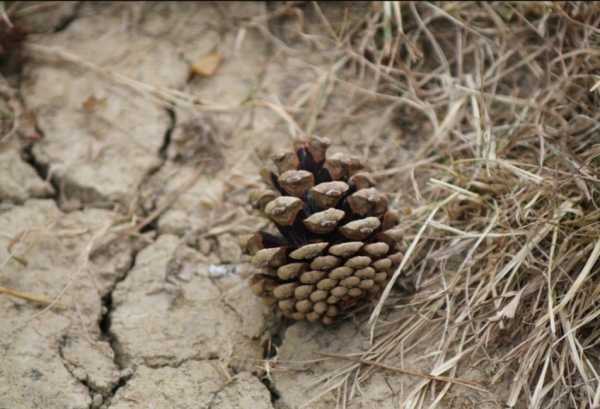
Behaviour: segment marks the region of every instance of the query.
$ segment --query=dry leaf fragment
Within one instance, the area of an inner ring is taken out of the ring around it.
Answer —
[[[201,57],[191,66],[190,71],[191,75],[196,75],[202,77],[208,77],[213,76],[216,72],[222,61],[222,55],[217,52],[205,54]]]
[[[520,299],[524,289],[523,289],[516,293],[514,297],[496,316],[489,319],[490,321],[494,322],[498,321],[503,318],[514,319],[516,311],[520,301]]]

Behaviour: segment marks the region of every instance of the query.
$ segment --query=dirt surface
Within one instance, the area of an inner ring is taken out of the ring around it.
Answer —
[[[51,306],[1,294],[0,299],[0,408],[299,408],[332,408],[340,397],[331,392],[314,401],[329,385],[321,378],[347,362],[323,359],[322,352],[349,354],[369,348],[368,312],[346,323],[329,327],[280,321],[251,294],[246,282],[249,267],[237,244],[237,236],[263,224],[246,206],[247,192],[259,182],[258,169],[276,149],[287,146],[296,132],[278,106],[292,106],[302,92],[312,88],[314,98],[328,68],[328,59],[301,36],[297,17],[271,27],[268,33],[252,24],[271,11],[265,3],[64,3],[22,15],[22,22],[36,28],[18,92],[26,109],[33,113],[41,138],[31,145],[2,140],[0,153],[0,286],[66,303]],[[342,112],[342,116],[320,118],[315,130],[333,140],[333,151],[355,152],[371,160],[373,169],[405,160],[427,129],[416,125],[409,115],[400,127],[393,119],[399,107],[365,102],[359,111],[346,112],[346,100],[368,95],[368,78],[342,83],[330,97],[325,111]],[[421,379],[379,370],[354,392],[347,408],[398,408],[412,398],[405,393]],[[437,407],[494,407],[486,394],[455,386],[451,398]],[[188,67],[208,52],[219,52],[224,58],[213,78],[189,77]],[[154,97],[164,89],[181,91],[206,101],[206,109],[187,109]],[[422,348],[405,357],[407,369],[426,370],[430,357],[420,355],[433,340],[425,340]],[[319,18],[307,10],[303,28],[316,37],[325,33]],[[343,20],[342,8],[324,6],[324,12],[333,23]],[[384,316],[389,321],[407,318],[412,312],[400,309]],[[165,205],[166,210],[136,231],[135,227]],[[486,375],[473,370],[462,375],[479,381]],[[308,124],[311,112],[299,110],[301,123]],[[413,139],[405,141],[403,129],[409,128]],[[394,202],[402,211],[400,195]]]

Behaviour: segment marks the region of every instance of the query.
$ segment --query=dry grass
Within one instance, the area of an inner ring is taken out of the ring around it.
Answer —
[[[433,132],[413,156],[413,162],[377,173],[380,178],[393,178],[398,188],[408,179],[413,193],[403,195],[411,208],[403,222],[411,245],[404,262],[393,277],[410,277],[419,290],[407,301],[394,293],[391,282],[369,320],[373,333],[373,347],[327,377],[330,390],[340,389],[347,399],[358,393],[359,385],[379,366],[401,365],[403,354],[416,346],[425,336],[440,339],[432,354],[431,376],[458,377],[470,365],[482,367],[490,362],[496,369],[486,384],[491,388],[501,379],[510,379],[509,396],[492,398],[500,406],[593,408],[600,406],[600,326],[599,317],[600,257],[600,97],[598,90],[600,67],[600,5],[592,3],[550,2],[448,3],[390,3],[374,6],[360,30],[338,40],[347,57],[378,76],[377,88],[370,90],[378,97],[422,111],[431,123]],[[404,408],[436,407],[446,396],[451,383],[434,386],[431,378],[422,380],[415,389],[405,391]],[[383,323],[378,320],[382,308],[409,308],[416,312],[405,321]]]
[[[292,55],[297,52],[268,30],[267,20],[285,15],[304,15],[312,10],[321,20],[329,42],[314,34],[301,33],[306,41],[324,48],[332,60],[328,70],[318,69],[319,79],[290,107],[275,107],[296,135],[305,127],[329,136],[323,119],[315,128],[316,107],[334,123],[326,104],[339,87],[355,91],[345,114],[358,112],[366,100],[421,111],[432,131],[412,156],[412,162],[377,172],[376,176],[399,189],[409,186],[413,194],[403,193],[400,203],[408,206],[404,222],[410,244],[407,256],[393,278],[410,277],[419,290],[406,301],[389,286],[370,318],[374,343],[369,351],[345,358],[350,362],[327,376],[327,391],[337,390],[346,402],[360,391],[360,384],[379,368],[407,374],[401,358],[425,337],[439,339],[436,349],[429,351],[432,362],[429,374],[412,373],[424,379],[404,395],[404,408],[436,407],[446,397],[452,384],[468,381],[460,379],[466,367],[493,364],[495,370],[486,383],[491,391],[499,379],[510,379],[509,396],[487,396],[499,405],[531,407],[597,407],[600,403],[598,305],[600,286],[597,261],[600,254],[599,165],[600,150],[598,76],[600,70],[599,5],[580,3],[394,3],[376,4],[362,19],[345,18],[337,28],[315,3],[307,6],[286,5],[254,23],[273,43]],[[409,308],[416,313],[405,320],[385,323],[378,320],[382,308]],[[379,140],[367,141],[366,152]]]

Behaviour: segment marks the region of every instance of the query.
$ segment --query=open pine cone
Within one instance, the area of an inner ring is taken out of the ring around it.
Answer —
[[[278,170],[279,175],[266,168],[261,174],[271,189],[255,192],[251,197],[251,204],[272,220],[280,235],[261,231],[241,238],[241,245],[245,252],[253,256],[251,262],[254,267],[263,271],[250,276],[251,289],[266,305],[276,305],[286,317],[298,320],[320,321],[329,324],[380,295],[390,275],[403,258],[402,232],[397,227],[399,220],[398,212],[388,209],[388,199],[374,188],[375,182],[370,174],[360,171],[365,167],[358,158],[349,158],[340,153],[325,157],[331,142],[326,138],[297,139],[293,151],[275,154],[272,158]]]

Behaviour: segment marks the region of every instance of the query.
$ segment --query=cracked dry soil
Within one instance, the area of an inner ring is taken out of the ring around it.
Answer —
[[[58,3],[21,18],[33,33],[28,40],[35,44],[20,74],[18,97],[35,118],[35,128],[42,138],[26,145],[16,136],[0,143],[0,284],[12,289],[53,299],[60,294],[62,303],[44,311],[44,305],[5,295],[0,296],[0,408],[78,409],[83,408],[298,408],[319,393],[314,381],[340,364],[332,361],[316,363],[300,362],[317,358],[316,351],[346,353],[368,347],[369,334],[365,327],[349,321],[329,328],[303,323],[279,323],[252,294],[245,281],[249,269],[237,245],[237,235],[254,229],[263,222],[245,211],[247,193],[259,181],[257,169],[269,155],[290,142],[290,130],[277,112],[258,104],[246,108],[195,112],[169,105],[91,68],[86,62],[150,86],[184,91],[217,105],[231,108],[251,99],[288,103],[298,84],[313,82],[323,72],[298,63],[298,58],[324,70],[329,62],[307,45],[301,55],[283,52],[263,32],[243,24],[271,11],[265,3]],[[397,407],[398,391],[416,381],[378,372],[362,385],[362,394],[347,404],[350,408]],[[387,106],[368,107],[363,121],[328,135],[341,150],[352,146],[375,127]],[[202,158],[211,157],[203,173],[160,216],[133,235],[126,232],[165,203],[196,171]],[[223,62],[212,78],[189,78],[188,67],[201,56],[213,51],[223,54]],[[283,39],[302,47],[302,39],[293,36],[295,21],[277,27]],[[328,408],[336,405],[333,393],[307,407]],[[278,369],[266,375],[262,358],[278,357]],[[404,154],[392,140],[380,149],[397,158]],[[307,30],[319,30],[316,18],[307,12]],[[61,59],[60,49],[78,57],[80,61]],[[216,276],[211,271],[217,266],[234,273]],[[323,8],[330,18],[339,18],[339,10]],[[345,94],[331,102],[343,107]]]

